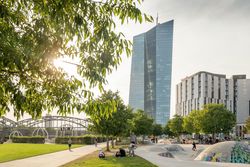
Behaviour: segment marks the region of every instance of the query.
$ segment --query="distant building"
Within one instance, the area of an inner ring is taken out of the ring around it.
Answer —
[[[129,98],[129,102],[130,106],[136,109],[141,109],[150,115],[154,119],[157,124],[165,125],[170,115],[170,106],[171,84],[172,62],[173,33],[173,26],[174,20],[160,24],[158,24],[153,28],[145,33],[138,35],[133,38],[133,51],[131,71],[130,91]]]
[[[250,115],[250,79],[246,79],[246,75],[234,75],[229,79],[226,78],[226,75],[217,74],[201,71],[183,79],[176,87],[176,114],[184,116],[188,115],[192,110],[198,110],[202,109],[203,105],[211,103],[224,104],[226,108],[236,114],[237,124],[237,130],[239,136],[242,135],[243,130],[243,126],[246,120]]]

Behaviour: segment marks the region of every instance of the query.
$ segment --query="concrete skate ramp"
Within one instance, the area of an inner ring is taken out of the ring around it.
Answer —
[[[249,147],[247,143],[231,141],[225,141],[227,142],[223,142],[212,145],[207,148],[199,154],[195,160],[205,161],[216,162],[222,162],[239,163],[243,163],[250,164],[250,151]]]
[[[184,151],[184,150],[181,146],[177,145],[166,145],[165,148],[167,151],[173,152]]]

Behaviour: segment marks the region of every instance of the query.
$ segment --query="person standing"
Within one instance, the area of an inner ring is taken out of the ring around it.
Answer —
[[[130,137],[130,142],[136,144],[137,144],[137,139],[135,134],[133,132]]]
[[[129,149],[129,155],[134,157],[135,155],[134,151],[135,149],[135,143],[133,142],[131,142],[128,149]]]
[[[96,136],[94,140],[95,147],[97,147],[97,143],[98,143]]]
[[[71,150],[72,142],[71,138],[69,138],[68,142],[68,146],[70,152]]]

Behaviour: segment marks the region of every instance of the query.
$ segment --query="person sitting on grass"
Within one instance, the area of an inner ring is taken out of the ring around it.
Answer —
[[[118,157],[126,157],[126,153],[124,149],[123,148],[119,148],[119,151],[117,151],[115,156]]]
[[[101,158],[105,158],[105,153],[101,150],[100,150],[98,155],[100,159]]]

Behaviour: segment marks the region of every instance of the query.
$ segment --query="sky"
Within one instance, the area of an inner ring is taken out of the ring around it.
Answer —
[[[235,74],[246,74],[249,79],[250,77],[250,0],[145,0],[139,7],[142,12],[149,14],[155,18],[159,14],[159,22],[162,23],[174,19],[173,50],[172,79],[171,110],[171,115],[174,115],[175,97],[175,85],[179,83],[181,79],[200,71],[206,71],[221,74],[225,74],[229,77]],[[109,84],[105,86],[106,88],[114,91],[118,90],[125,103],[128,104],[130,78],[131,64],[131,57],[123,56],[123,61],[117,69],[110,75],[108,77]],[[118,25],[116,31],[120,31],[124,33],[127,39],[132,40],[135,35],[145,32],[154,27],[156,23],[149,23],[137,24],[130,22],[122,26]]]
[[[249,79],[250,77],[250,0],[145,0],[140,7],[142,11],[155,17],[159,14],[159,22],[162,23],[174,19],[173,49],[172,80],[171,109],[171,115],[174,115],[175,105],[175,85],[179,83],[182,79],[199,71],[206,71],[221,74],[225,74],[228,78],[235,74],[246,74]],[[127,58],[124,56],[122,64],[108,77],[109,83],[106,87],[112,90],[119,90],[122,97],[126,104],[128,103],[131,65],[131,57]],[[155,26],[155,23],[134,24],[132,22],[119,28],[125,34],[128,39],[132,40],[134,36],[144,32]]]

